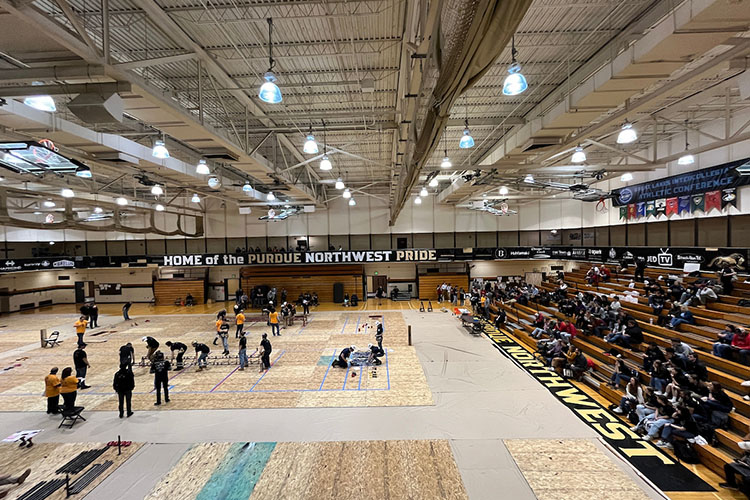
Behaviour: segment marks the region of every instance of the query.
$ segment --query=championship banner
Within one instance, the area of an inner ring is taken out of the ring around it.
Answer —
[[[646,215],[648,216],[652,216],[656,215],[656,212],[655,201],[648,201],[650,202],[646,202]]]
[[[690,208],[690,196],[682,196],[678,198],[678,202],[679,206],[678,214],[681,214],[685,212],[690,213],[691,213]]]
[[[630,220],[636,218],[637,211],[637,207],[633,204],[629,204],[631,205],[628,205],[628,219]]]
[[[677,214],[678,212],[678,198],[674,197],[672,198],[667,199],[666,204],[666,215],[669,216],[673,214]]]
[[[697,211],[705,212],[705,198],[703,194],[698,195],[691,196],[691,212],[694,213]]]
[[[742,186],[750,184],[750,176],[741,176],[736,169],[748,163],[750,159],[744,159],[683,174],[672,176],[613,190],[613,205],[618,206],[653,200],[670,198],[688,195],[689,196],[725,189]]]
[[[645,202],[640,202],[636,204],[637,208],[637,213],[638,217],[643,217],[646,215],[646,211]]]
[[[627,218],[627,208],[626,206],[623,206],[619,207],[619,216],[620,220],[623,220]]]
[[[730,188],[722,191],[721,204],[721,209],[724,210],[728,206],[732,206],[736,208],[736,202],[737,198],[736,193],[736,188]]]
[[[655,201],[655,208],[657,218],[660,215],[665,215],[666,211],[666,199],[660,199]]]
[[[705,213],[709,213],[713,209],[721,210],[721,192],[717,190],[709,192],[704,195],[705,201]]]
[[[513,338],[485,323],[485,333],[500,352],[520,368],[528,373],[580,419],[599,434],[606,443],[659,488],[664,491],[716,491],[711,486],[649,441],[630,430],[630,426],[569,381],[550,371],[527,350]]]

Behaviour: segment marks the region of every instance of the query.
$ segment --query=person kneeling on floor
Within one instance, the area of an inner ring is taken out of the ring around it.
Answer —
[[[332,366],[335,367],[347,368],[349,365],[349,358],[352,353],[356,351],[356,346],[352,345],[352,346],[342,349],[337,359],[332,362]]]
[[[376,345],[369,343],[368,346],[370,353],[368,361],[369,364],[379,365],[383,362],[378,358],[384,356],[384,351]]]

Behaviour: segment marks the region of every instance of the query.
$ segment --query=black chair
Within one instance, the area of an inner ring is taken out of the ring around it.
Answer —
[[[65,408],[61,409],[62,420],[58,428],[65,426],[71,429],[79,419],[85,421],[86,420],[81,414],[85,407],[80,406],[76,406],[71,409]]]

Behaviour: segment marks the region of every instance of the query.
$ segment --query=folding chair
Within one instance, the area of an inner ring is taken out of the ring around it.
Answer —
[[[65,426],[71,429],[79,419],[85,421],[86,420],[81,414],[85,407],[80,406],[76,406],[71,409],[65,409],[64,407],[61,413],[62,417],[62,420],[58,428]]]
[[[48,338],[45,339],[43,347],[53,347],[57,345],[60,345],[59,336],[60,335],[59,331],[53,331]]]

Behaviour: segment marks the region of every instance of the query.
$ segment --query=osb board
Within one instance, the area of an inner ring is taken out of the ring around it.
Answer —
[[[552,440],[533,439],[531,440],[505,440],[505,444],[536,496],[540,500],[589,500],[593,498],[600,500],[646,500],[650,497],[590,440],[578,439]]]
[[[31,448],[20,448],[14,443],[0,443],[0,470],[5,474],[16,476],[28,468],[32,469],[31,474],[22,485],[10,491],[6,498],[11,500],[17,498],[35,486],[38,482],[54,479],[64,479],[65,474],[56,474],[55,471],[83,451],[104,447],[105,443],[37,443]],[[116,447],[111,448],[95,460],[91,464],[78,474],[70,476],[71,483],[86,472],[92,465],[109,460],[114,463],[101,474],[79,494],[77,498],[82,498],[115,470],[138,450],[142,444],[134,443],[122,449],[122,454],[118,456]],[[59,500],[65,498],[64,488],[60,488],[53,495],[46,497],[48,500]]]
[[[186,370],[170,372],[170,403],[154,408],[153,377],[146,368],[134,367],[136,389],[133,398],[133,410],[253,408],[384,406],[433,405],[432,396],[414,348],[408,345],[407,328],[401,312],[370,313],[366,311],[348,312],[313,312],[310,322],[305,326],[298,320],[295,325],[283,329],[280,337],[268,336],[273,346],[271,371],[259,374],[257,363],[241,372],[235,362],[213,365],[199,372],[193,364],[194,352],[191,348],[185,356]],[[215,315],[198,314],[190,316],[152,316],[108,326],[106,335],[96,336],[86,335],[88,356],[91,366],[85,382],[93,388],[78,392],[76,404],[91,410],[116,410],[117,402],[111,387],[113,375],[117,368],[119,347],[127,342],[133,343],[138,361],[147,353],[141,337],[152,335],[164,345],[167,340],[180,341],[189,346],[194,340],[207,344],[212,350],[211,356],[220,356],[222,348],[212,344],[215,337]],[[44,411],[46,402],[42,395],[44,378],[52,365],[61,369],[71,365],[75,342],[74,337],[58,347],[44,349],[36,347],[23,354],[0,362],[0,411]],[[364,351],[374,340],[375,320],[381,320],[385,328],[384,339],[387,355],[379,367],[343,369],[330,367],[330,359],[344,347],[354,345]],[[264,321],[246,323],[249,355],[258,347],[262,333],[271,333]],[[231,355],[236,359],[238,344],[232,324],[229,341]],[[2,371],[6,366],[13,366],[12,370]],[[72,326],[75,316],[71,315],[69,321]],[[104,338],[107,342],[93,343]]]
[[[468,498],[448,442],[439,440],[425,441],[376,441],[277,443],[250,496],[251,500],[304,498],[325,499],[354,498],[363,500],[387,498],[391,500],[422,498],[461,500]],[[195,499],[215,472],[231,445],[227,443],[207,443],[193,446],[146,498],[150,500]]]

